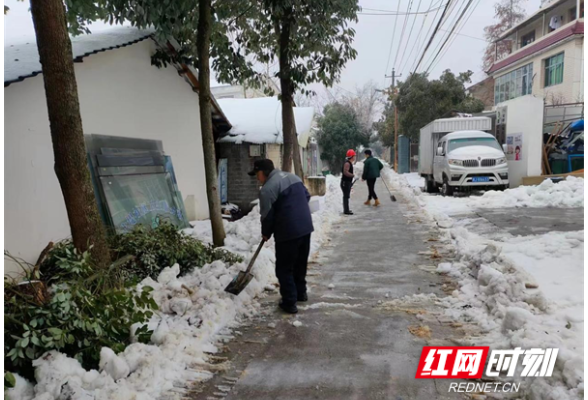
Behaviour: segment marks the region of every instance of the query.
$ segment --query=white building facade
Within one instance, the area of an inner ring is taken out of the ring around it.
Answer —
[[[162,141],[164,153],[172,158],[178,187],[182,195],[188,220],[207,219],[208,215],[198,96],[173,67],[159,69],[151,64],[150,58],[157,46],[149,35],[130,28],[118,28],[105,34],[100,33],[73,39],[74,57],[82,51],[89,51],[76,59],[75,68],[84,133]],[[48,243],[68,238],[71,234],[61,189],[54,171],[54,160],[44,87],[42,75],[32,76],[25,54],[31,50],[14,45],[12,49],[5,48],[5,56],[9,51],[22,53],[21,59],[14,63],[6,57],[5,72],[5,249],[14,255],[34,264],[40,252]],[[38,63],[36,45],[33,41],[34,55]],[[9,265],[4,273],[10,272]]]
[[[583,102],[584,66],[583,60],[584,26],[584,2],[576,0],[553,0],[542,3],[542,8],[505,33],[496,43],[498,49],[505,41],[510,43],[511,51],[495,62],[488,72],[494,79],[494,105],[529,94],[544,98],[546,104],[565,104]]]

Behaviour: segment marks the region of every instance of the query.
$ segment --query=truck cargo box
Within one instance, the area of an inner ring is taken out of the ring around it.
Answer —
[[[476,130],[489,132],[492,128],[492,122],[490,117],[460,117],[456,118],[447,118],[435,120],[420,129],[419,146],[419,165],[418,172],[422,175],[433,175],[433,167],[434,155],[436,150],[436,146],[440,138],[447,134],[455,131],[470,130]]]

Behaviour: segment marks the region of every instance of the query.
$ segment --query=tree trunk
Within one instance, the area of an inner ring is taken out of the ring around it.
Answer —
[[[199,12],[197,32],[197,44],[199,79],[199,101],[201,130],[204,158],[208,204],[212,230],[213,242],[215,246],[223,246],[226,235],[224,229],[218,185],[215,150],[211,111],[210,73],[209,56],[210,46],[211,26],[211,0],[198,0]]]
[[[279,44],[279,58],[282,112],[283,140],[283,151],[282,170],[290,172],[293,162],[296,175],[303,179],[304,175],[301,162],[300,151],[296,129],[293,106],[293,85],[291,77],[289,52],[292,17],[292,8],[286,9],[281,19],[277,24],[279,29],[277,29]]]
[[[106,231],[99,214],[88,167],[74,68],[71,44],[67,30],[65,8],[62,0],[31,0],[31,9],[35,30],[39,55],[42,68],[55,163],[54,168],[62,190],[72,235],[74,246],[81,251],[90,250],[93,260],[98,267],[107,267],[110,262],[110,254],[106,239]]]

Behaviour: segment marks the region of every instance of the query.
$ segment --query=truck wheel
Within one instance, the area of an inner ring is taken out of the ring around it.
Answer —
[[[436,193],[437,191],[437,187],[435,182],[434,179],[426,178],[426,192],[429,193]]]
[[[448,181],[446,177],[445,177],[443,181],[443,186],[442,184],[441,191],[443,196],[453,196],[453,187],[448,184]]]

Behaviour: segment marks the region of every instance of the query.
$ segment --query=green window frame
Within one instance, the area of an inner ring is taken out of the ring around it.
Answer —
[[[547,87],[563,83],[564,63],[564,54],[563,52],[548,58],[544,60],[544,86]]]
[[[533,67],[533,63],[530,63],[501,76],[495,79],[495,104],[532,93]]]

